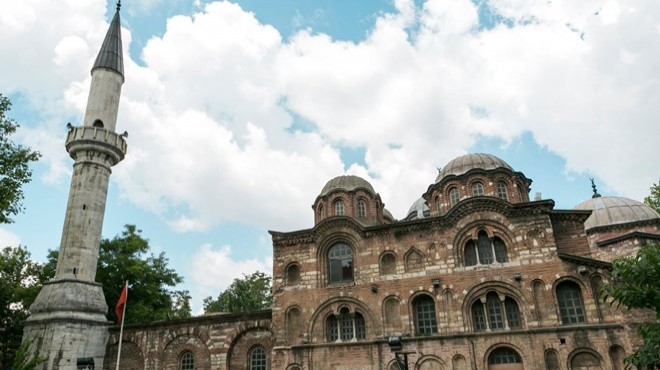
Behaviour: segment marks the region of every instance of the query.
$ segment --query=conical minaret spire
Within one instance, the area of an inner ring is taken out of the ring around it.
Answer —
[[[110,322],[105,318],[108,310],[101,285],[95,279],[111,168],[124,158],[127,147],[125,136],[115,133],[119,103],[124,77],[119,4],[91,71],[92,78],[83,125],[75,127],[70,124],[65,145],[68,153],[74,161],[72,178],[54,279],[46,283],[30,308],[31,316],[25,321],[24,340],[38,339],[37,356],[47,359],[42,369],[75,370],[78,363],[93,360],[96,368],[102,369]]]

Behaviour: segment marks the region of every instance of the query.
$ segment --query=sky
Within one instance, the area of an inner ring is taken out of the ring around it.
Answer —
[[[272,273],[272,247],[268,230],[291,231],[313,227],[312,203],[328,179],[344,174],[359,175],[370,181],[394,216],[400,220],[434,180],[438,170],[450,160],[465,153],[486,152],[498,156],[533,180],[531,192],[555,201],[555,209],[570,209],[591,196],[590,177],[595,179],[600,193],[642,200],[660,177],[660,124],[660,2],[653,0],[542,0],[281,0],[277,1],[125,0],[121,9],[125,75],[116,130],[129,132],[127,158],[113,168],[103,230],[106,239],[121,233],[124,224],[136,224],[156,254],[164,252],[171,265],[186,281],[177,288],[190,290],[194,313],[201,313],[203,298],[217,295],[237,277],[258,270]],[[0,92],[13,100],[10,116],[22,125],[14,140],[40,151],[44,156],[33,167],[33,181],[25,187],[24,212],[11,224],[0,225],[0,245],[25,245],[35,260],[44,261],[49,249],[58,249],[73,163],[64,149],[67,122],[81,126],[91,78],[89,72],[115,10],[115,2],[102,0],[0,0]]]

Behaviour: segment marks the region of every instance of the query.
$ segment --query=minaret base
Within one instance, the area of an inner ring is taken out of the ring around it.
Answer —
[[[109,335],[108,328],[113,324],[106,319],[107,307],[102,290],[101,284],[68,279],[51,281],[45,284],[34,303],[30,308],[32,314],[27,320],[24,327],[23,340],[32,340],[32,352],[47,360],[38,368],[46,370],[77,370],[78,359],[89,358],[94,358],[94,369],[102,369],[105,350]]]

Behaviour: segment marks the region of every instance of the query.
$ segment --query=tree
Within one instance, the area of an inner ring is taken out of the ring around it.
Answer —
[[[6,247],[0,251],[0,368],[5,369],[11,367],[16,356],[21,355],[17,350],[21,344],[24,320],[29,316],[29,307],[35,299],[42,285],[48,278],[43,265],[30,260],[30,254],[25,247]]]
[[[630,309],[635,308],[651,309],[655,311],[656,322],[641,324],[638,328],[638,332],[644,341],[644,345],[626,359],[626,362],[634,366],[639,370],[646,369],[652,370],[660,367],[660,278],[660,245],[647,245],[640,250],[636,256],[613,261],[612,282],[603,287],[604,300],[610,300],[614,303],[625,306]]]
[[[151,254],[148,240],[142,237],[141,231],[133,225],[126,225],[123,232],[112,239],[103,239],[100,244],[100,248],[96,281],[102,284],[106,301],[109,307],[108,318],[112,321],[118,321],[114,308],[125,282],[129,281],[129,288],[125,319],[125,323],[142,323],[165,319],[190,317],[189,291],[175,291],[170,289],[183,281],[182,277],[172,269],[168,267],[168,260],[163,252],[158,255]],[[57,261],[57,251],[50,251],[48,268],[54,271],[53,267]]]
[[[260,271],[257,271],[249,275],[243,274],[243,278],[236,278],[226,290],[219,294],[218,298],[214,300],[210,296],[204,299],[204,309],[206,313],[215,312],[227,312],[236,313],[253,311],[268,308],[272,305],[271,277]]]
[[[644,202],[649,206],[655,210],[656,212],[660,213],[660,180],[658,183],[654,183],[650,188],[651,192],[649,196],[645,197]]]
[[[11,101],[0,93],[0,223],[10,223],[14,221],[10,218],[23,210],[22,205],[23,195],[22,186],[30,181],[32,173],[29,167],[29,163],[39,159],[40,153],[13,143],[10,137],[15,133],[19,126],[15,121],[7,117],[7,113],[11,107]]]

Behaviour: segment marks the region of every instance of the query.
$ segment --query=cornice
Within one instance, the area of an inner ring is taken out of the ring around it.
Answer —
[[[597,241],[596,244],[599,247],[605,247],[611,244],[614,244],[623,241],[635,238],[640,238],[649,239],[653,240],[660,241],[660,234],[647,233],[647,232],[634,231],[626,234],[620,235],[610,238]]]
[[[598,260],[592,258],[575,255],[561,252],[558,252],[557,254],[559,258],[565,261],[572,262],[581,265],[585,265],[594,267],[599,268],[603,268],[611,270],[613,265],[609,262]]]
[[[587,235],[592,235],[590,234],[612,231],[629,229],[655,225],[660,225],[660,218],[655,218],[657,219],[652,219],[637,221],[622,223],[600,226],[593,227],[586,230]]]
[[[572,221],[584,223],[588,219],[592,212],[591,210],[553,210],[550,215],[552,221]]]

